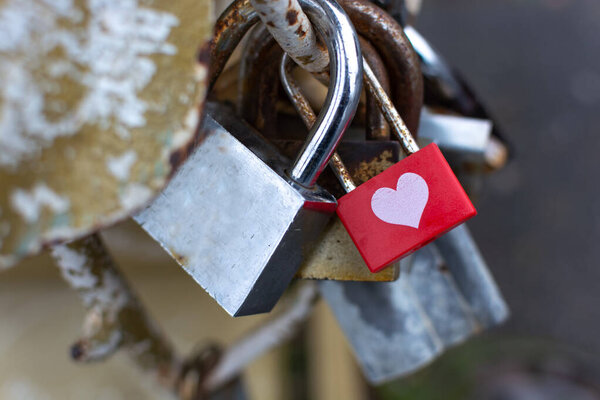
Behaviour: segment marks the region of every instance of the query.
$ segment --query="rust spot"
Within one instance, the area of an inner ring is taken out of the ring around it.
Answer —
[[[198,145],[202,142],[205,137],[204,133],[201,129],[202,124],[203,123],[199,122],[196,128],[193,138],[189,141],[183,146],[179,148],[170,154],[169,158],[169,162],[172,168],[168,177],[171,178],[177,169],[188,157]],[[201,116],[202,114],[202,105],[200,105],[199,110]]]
[[[186,265],[187,263],[187,258],[184,256],[180,254],[173,252],[172,253],[173,257],[175,258],[178,263],[182,265]]]
[[[294,10],[288,10],[286,14],[286,19],[288,22],[288,23],[290,26],[295,24],[298,20],[298,11]]]
[[[179,150],[178,150],[170,154],[169,160],[169,164],[170,163],[173,170],[175,169],[181,164],[183,160],[185,155]]]
[[[85,353],[82,342],[78,342],[71,346],[70,353],[72,359],[78,361],[76,360],[81,360]]]
[[[316,45],[321,51],[325,51],[327,50],[326,45],[319,40],[317,40]]]
[[[302,29],[302,26],[300,25],[295,32],[295,33],[301,37],[304,37],[306,35],[306,31]]]
[[[392,159],[393,155],[391,150],[384,150],[379,156],[372,159],[368,161],[361,161],[356,169],[352,171],[352,176],[355,181],[357,185],[361,184],[379,174],[394,164]]]
[[[267,21],[266,25],[270,26],[271,27],[276,27],[276,25],[271,21]]]
[[[212,42],[208,41],[198,49],[196,58],[199,63],[205,65],[209,65],[211,56],[211,43]]]
[[[296,60],[300,62],[301,64],[306,65],[311,63],[314,62],[314,57],[311,55],[306,55],[302,56],[296,57]]]

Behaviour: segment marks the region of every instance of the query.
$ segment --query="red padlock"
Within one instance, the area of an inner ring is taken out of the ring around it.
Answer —
[[[383,91],[377,87],[378,82],[367,64],[363,61],[367,87],[377,98],[384,113],[406,152],[409,156],[340,198],[338,202],[337,214],[347,230],[371,272],[378,272],[390,264],[420,248],[475,215],[477,212],[436,144],[431,144],[420,150],[395,109]]]

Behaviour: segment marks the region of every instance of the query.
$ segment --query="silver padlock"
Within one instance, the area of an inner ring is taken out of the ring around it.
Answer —
[[[301,0],[300,3],[326,44],[329,52],[331,84],[324,106],[306,144],[293,164],[283,157],[261,136],[248,125],[234,116],[232,111],[216,103],[208,103],[202,129],[208,134],[206,138],[178,171],[164,191],[151,205],[135,216],[135,220],[171,254],[184,269],[233,317],[270,311],[288,285],[302,261],[335,209],[336,199],[314,183],[326,165],[353,116],[359,101],[362,82],[362,66],[360,49],[354,28],[340,6],[333,1]]]
[[[464,224],[401,261],[400,279],[388,283],[319,281],[320,292],[330,307],[351,345],[354,353],[368,381],[373,384],[379,384],[408,375],[430,363],[448,348],[458,344],[487,328],[497,325],[508,317],[508,309],[482,257]]]

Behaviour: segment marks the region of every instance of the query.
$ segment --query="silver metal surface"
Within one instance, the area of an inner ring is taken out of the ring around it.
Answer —
[[[306,251],[307,244],[324,226],[329,216],[326,212],[306,208],[307,203],[334,206],[335,198],[318,188],[313,191],[290,185],[285,178],[284,170],[290,163],[261,138],[246,124],[232,116],[232,112],[215,103],[208,103],[203,128],[208,137],[178,171],[162,194],[147,208],[133,218],[170,253],[173,258],[230,314],[236,316],[269,311],[290,282]]]
[[[416,29],[411,26],[405,26],[404,33],[411,43],[414,49],[421,59],[421,68],[424,75],[430,77],[435,77],[438,81],[443,92],[449,98],[453,98],[463,92],[462,86],[456,78],[448,64],[428,42]]]
[[[372,94],[379,106],[381,111],[391,127],[391,132],[396,136],[405,152],[409,155],[416,152],[420,149],[417,144],[406,125],[387,94],[379,82],[376,76],[364,58],[363,59],[363,67],[366,85],[368,90]]]
[[[305,125],[310,129],[316,121],[317,117],[311,106],[292,76],[291,72],[294,65],[291,58],[286,54],[284,54],[280,64],[280,78],[282,85],[294,107],[301,117]],[[347,193],[357,188],[348,170],[337,152],[334,153],[329,162],[330,167],[332,168],[341,185]]]
[[[443,151],[460,154],[462,158],[469,159],[475,161],[483,161],[486,157],[486,152],[488,148],[492,129],[492,122],[489,120],[458,116],[440,114],[429,111],[424,108],[421,113],[421,121],[419,131],[419,141],[422,145],[432,142],[436,143]]]
[[[509,315],[509,310],[490,272],[488,267],[479,250],[466,224],[462,224],[439,238],[434,242],[445,261],[447,268],[454,278],[459,289],[462,293],[481,327],[489,327],[504,321]]]
[[[310,188],[305,183],[314,183],[312,178],[299,184],[285,174],[291,163],[277,152],[263,137],[234,115],[231,110],[217,103],[208,103],[202,128],[206,134],[206,138],[177,172],[163,193],[149,206],[135,217],[136,221],[167,250],[188,273],[231,315],[238,316],[270,311],[289,283],[335,209],[336,201],[333,196],[317,186]],[[306,151],[310,155],[305,169],[299,169],[303,178],[309,175],[316,177],[321,170],[325,151],[330,155],[353,115],[360,95],[360,59],[356,49],[356,37],[347,18],[338,6],[327,1],[301,0],[309,17],[315,16],[314,25],[328,41],[336,41],[330,47],[331,65],[338,71],[332,80],[326,103],[313,129],[314,134]],[[345,27],[342,36],[331,30],[341,27]]]
[[[508,317],[507,307],[464,224],[435,242],[417,251],[411,258],[401,260],[402,269],[398,281],[386,283],[321,281],[320,290],[333,312],[348,339],[368,381],[377,384],[408,375],[432,361],[447,348],[462,342],[483,329],[500,323]]]
[[[330,58],[330,84],[325,103],[331,105],[319,114],[317,121],[309,133],[309,138],[290,171],[291,178],[302,186],[311,187],[316,181],[319,175],[326,166],[342,136],[343,131],[349,126],[358,105],[362,84],[362,66],[360,48],[354,27],[341,7],[333,0],[300,0],[301,5],[327,46]]]

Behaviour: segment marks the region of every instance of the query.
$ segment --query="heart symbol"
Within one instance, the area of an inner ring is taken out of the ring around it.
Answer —
[[[413,173],[405,173],[398,178],[396,190],[386,187],[378,189],[373,195],[371,201],[371,206],[372,210],[377,217],[383,221],[391,224],[409,226],[409,227],[418,228],[424,210],[428,200],[429,192],[427,183],[420,175]]]

